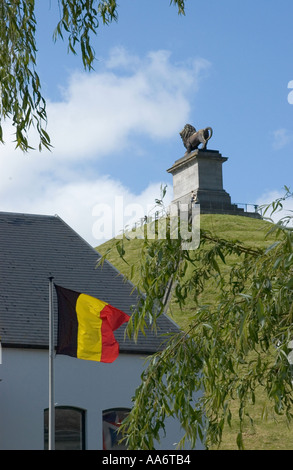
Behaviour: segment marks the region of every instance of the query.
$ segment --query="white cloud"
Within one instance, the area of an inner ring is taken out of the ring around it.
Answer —
[[[267,192],[260,196],[256,202],[260,206],[264,206],[264,208],[269,205],[270,206],[266,212],[264,216],[271,219],[275,223],[279,221],[283,218],[289,216],[293,216],[293,198],[291,197],[285,199],[281,201],[282,207],[272,213],[273,209],[272,204],[275,201],[281,200],[286,194],[285,188],[283,191],[279,190],[272,190]]]
[[[63,100],[59,102],[47,101],[49,124],[48,131],[51,137],[54,148],[52,152],[31,152],[26,155],[14,150],[14,145],[8,138],[13,132],[6,126],[6,136],[7,144],[1,148],[0,161],[0,210],[5,211],[50,214],[57,214],[92,245],[98,245],[103,240],[97,240],[92,230],[97,218],[93,213],[94,208],[103,203],[112,215],[112,222],[115,215],[115,204],[119,198],[123,198],[124,208],[131,209],[130,204],[137,203],[144,213],[159,195],[161,180],[166,175],[158,175],[157,181],[151,184],[144,178],[140,191],[134,191],[123,183],[123,177],[118,181],[109,176],[102,175],[98,163],[110,156],[114,163],[117,149],[125,150],[133,145],[133,136],[143,134],[149,139],[165,139],[177,134],[183,123],[187,122],[190,111],[190,96],[196,92],[202,71],[206,70],[209,64],[203,60],[191,60],[187,63],[177,64],[172,63],[170,53],[163,51],[152,52],[143,58],[130,56],[126,50],[115,49],[97,72],[88,74],[76,72],[72,75],[67,88],[63,90]],[[123,228],[117,224],[112,225],[113,233]],[[112,175],[110,163],[107,174]],[[31,137],[36,140],[35,133]],[[127,172],[127,161],[125,167]]]
[[[15,152],[6,161],[0,160],[1,181],[0,194],[0,206],[2,211],[53,215],[57,214],[81,236],[94,247],[119,234],[125,226],[133,223],[146,214],[149,209],[154,206],[155,199],[160,196],[160,182],[146,185],[139,193],[135,193],[119,181],[103,175],[92,176],[80,175],[72,169],[64,166],[66,173],[63,177],[53,170],[51,166],[58,165],[58,159],[48,155],[34,155],[26,156]],[[170,188],[166,201],[166,206],[170,201],[172,192]],[[134,202],[137,206],[134,212]],[[100,227],[103,220],[104,227]],[[104,207],[104,213],[100,211]]]
[[[279,150],[285,147],[288,143],[292,141],[292,136],[290,132],[286,129],[285,128],[281,128],[273,132],[273,147],[275,150]]]
[[[144,58],[130,56],[125,49],[117,48],[111,51],[109,60],[101,61],[101,71],[88,74],[79,72],[72,75],[68,87],[64,92],[64,100],[59,103],[48,103],[49,125],[49,131],[54,145],[58,154],[73,159],[93,155],[97,158],[113,152],[118,148],[126,148],[133,133],[142,133],[151,138],[165,138],[175,134],[188,117],[190,110],[190,93],[196,93],[198,86],[198,82],[202,71],[208,69],[209,63],[201,59],[178,65],[172,64],[170,52],[158,51],[150,53]]]

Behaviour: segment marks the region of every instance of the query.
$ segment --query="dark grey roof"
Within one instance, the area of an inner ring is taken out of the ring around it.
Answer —
[[[122,275],[108,262],[97,268],[99,254],[58,216],[49,216],[0,212],[0,338],[3,346],[48,348],[49,322],[48,318],[49,306],[49,276],[53,276],[55,284],[97,297],[124,311],[130,315],[132,306],[137,303],[137,292],[133,290],[132,284],[124,280]],[[121,352],[152,353],[161,348],[162,340],[161,334],[156,335],[148,329],[145,337],[141,334],[137,343],[124,338],[125,324],[115,332]],[[177,331],[177,326],[166,316],[162,316],[159,320],[160,333],[164,334],[173,331]],[[57,328],[57,302],[55,288],[54,293],[55,335]]]

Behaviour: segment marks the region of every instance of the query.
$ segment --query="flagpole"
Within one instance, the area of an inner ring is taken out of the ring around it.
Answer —
[[[52,275],[49,279],[49,418],[48,441],[48,450],[55,450],[55,414],[54,391],[54,329],[53,294],[53,279]]]

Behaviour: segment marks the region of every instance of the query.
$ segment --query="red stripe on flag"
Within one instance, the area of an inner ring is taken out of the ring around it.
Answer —
[[[118,357],[119,353],[119,345],[115,338],[113,331],[119,328],[123,323],[128,322],[130,317],[122,311],[108,304],[104,307],[100,313],[100,317],[102,320],[101,335],[102,333],[102,345],[101,362],[111,363]]]

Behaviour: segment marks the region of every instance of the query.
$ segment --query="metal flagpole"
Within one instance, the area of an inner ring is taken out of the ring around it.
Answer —
[[[53,277],[49,277],[49,418],[48,441],[48,450],[55,450],[55,414],[54,391],[54,329],[53,294]]]

